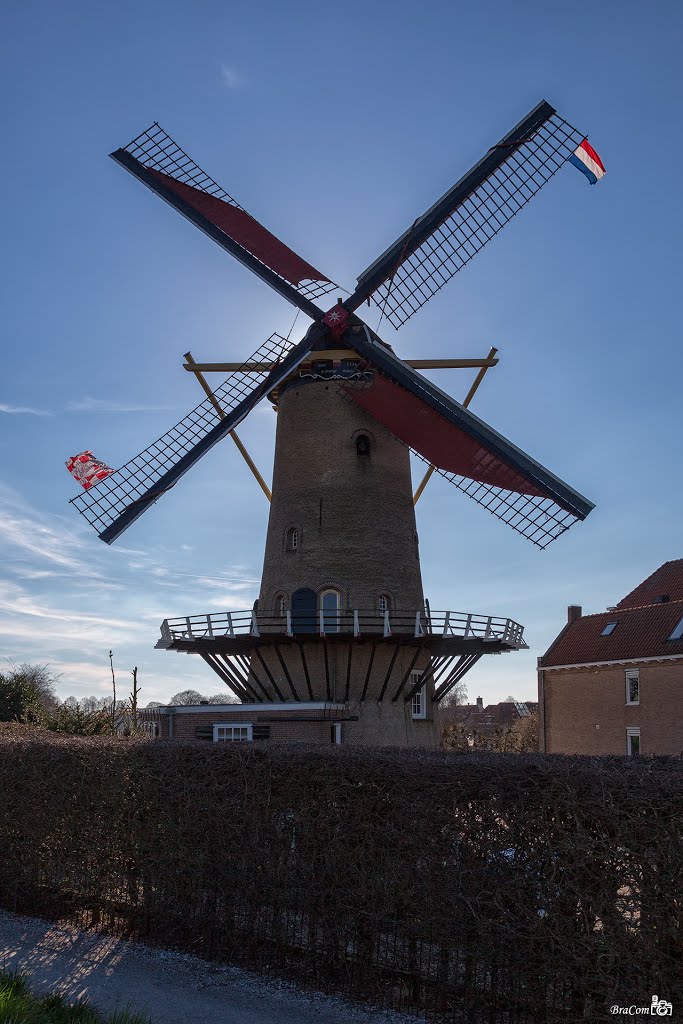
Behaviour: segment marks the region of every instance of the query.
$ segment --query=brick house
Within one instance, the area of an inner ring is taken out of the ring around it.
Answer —
[[[683,558],[665,563],[614,606],[601,613],[583,616],[580,606],[569,606],[567,623],[538,662],[541,749],[549,753],[683,755]]]

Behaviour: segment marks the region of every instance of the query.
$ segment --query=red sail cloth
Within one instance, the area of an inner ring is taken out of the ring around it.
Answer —
[[[150,168],[145,169],[218,228],[277,274],[295,286],[306,280],[329,282],[327,278],[294,252],[245,211],[225,201],[178,181],[172,177]]]
[[[398,438],[419,453],[432,464],[445,471],[510,491],[532,496],[555,498],[541,489],[521,472],[490,451],[480,442],[452,423],[419,398],[375,371],[372,385],[366,388],[349,387],[345,389],[350,397]]]

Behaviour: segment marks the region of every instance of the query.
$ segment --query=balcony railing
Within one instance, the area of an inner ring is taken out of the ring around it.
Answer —
[[[283,616],[263,615],[250,610],[233,612],[217,612],[164,620],[161,627],[161,640],[156,646],[165,648],[180,640],[245,638],[276,634],[289,637],[300,636],[332,637],[342,635],[358,638],[367,635],[388,637],[401,636],[416,638],[426,636],[449,638],[476,639],[486,642],[498,642],[510,648],[524,647],[523,627],[513,619],[451,611],[397,613],[357,610],[331,612],[322,610],[314,612],[286,612]]]

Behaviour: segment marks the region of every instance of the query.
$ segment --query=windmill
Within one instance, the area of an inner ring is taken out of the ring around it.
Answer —
[[[258,478],[271,502],[261,589],[254,610],[165,619],[158,647],[198,653],[248,707],[295,706],[304,716],[319,712],[329,717],[333,736],[359,742],[434,743],[438,737],[438,705],[482,655],[525,648],[522,627],[511,620],[464,613],[431,611],[424,601],[414,507],[430,474],[434,471],[541,549],[590,512],[593,504],[455,400],[418,372],[439,363],[403,361],[360,317],[358,310],[373,299],[390,325],[399,328],[484,247],[586,141],[543,100],[359,276],[354,293],[330,306],[322,298],[339,287],[264,228],[209,176],[156,123],[110,156],[313,321],[298,344],[274,333],[244,364],[196,364],[188,352],[186,368],[196,374],[208,396],[198,407],[136,457],[71,502],[108,544],[165,494],[221,439],[229,434],[243,450],[234,428],[267,396],[278,411],[272,491]],[[429,465],[424,481],[413,495],[410,468],[411,450]],[[451,360],[447,365],[477,365],[480,377],[496,362],[494,349],[485,360]],[[222,367],[231,372],[223,384],[212,391],[202,374]]]

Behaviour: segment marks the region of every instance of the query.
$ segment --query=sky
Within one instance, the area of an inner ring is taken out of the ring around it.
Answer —
[[[222,684],[198,658],[153,649],[164,617],[250,607],[258,592],[269,507],[230,441],[217,446],[113,546],[104,545],[68,502],[79,490],[63,462],[86,447],[111,466],[124,464],[201,400],[199,385],[180,365],[189,349],[198,361],[240,361],[274,332],[289,333],[296,310],[106,157],[156,120],[268,229],[350,291],[358,274],[543,97],[589,138],[608,171],[595,188],[567,164],[524,211],[399,332],[382,324],[382,335],[403,358],[481,357],[495,344],[501,358],[477,393],[471,409],[595,503],[595,512],[542,552],[434,475],[417,508],[424,585],[431,607],[508,616],[524,624],[529,650],[481,661],[468,677],[470,700],[536,699],[536,661],[565,622],[568,603],[593,613],[615,603],[663,561],[681,557],[681,385],[680,306],[683,136],[680,130],[683,9],[678,2],[441,2],[307,3],[120,0],[115,4],[27,1],[0,9],[3,226],[0,275],[0,672],[14,661],[49,665],[61,697],[108,694],[110,649],[122,689],[138,665],[142,701],[165,700],[186,687],[213,694]],[[272,469],[275,414],[262,402],[239,431],[267,479]],[[429,374],[439,386],[462,399],[474,372],[452,370]],[[309,322],[301,314],[292,334],[300,337]]]

